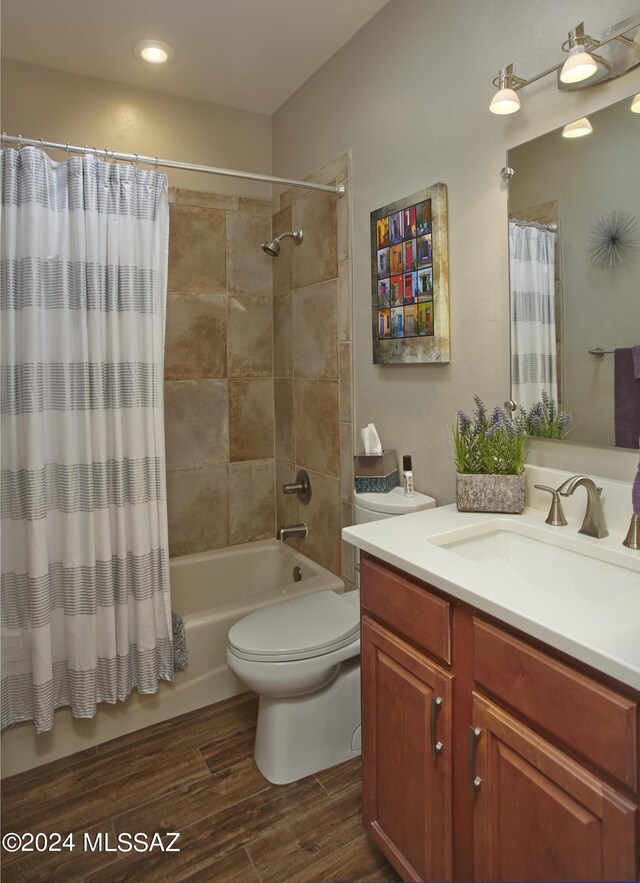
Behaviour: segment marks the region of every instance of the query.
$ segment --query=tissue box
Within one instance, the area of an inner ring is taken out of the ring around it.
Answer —
[[[360,493],[372,492],[377,493],[387,493],[400,484],[396,451],[392,449],[375,455],[358,454],[354,456],[354,472],[355,492]]]

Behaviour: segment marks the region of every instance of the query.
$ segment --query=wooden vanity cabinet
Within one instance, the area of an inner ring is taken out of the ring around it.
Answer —
[[[638,761],[638,694],[626,687],[614,685],[502,626],[489,622],[482,614],[365,554],[361,559],[363,751],[363,813],[365,828],[406,881],[465,880],[639,880]]]
[[[370,836],[378,843],[405,880],[451,880],[452,868],[451,718],[452,676],[419,652],[365,615],[362,621],[361,648],[363,699],[363,819]]]

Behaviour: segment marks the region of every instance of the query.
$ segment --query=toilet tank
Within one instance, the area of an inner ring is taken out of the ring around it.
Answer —
[[[354,524],[360,524],[380,520],[436,507],[435,498],[416,492],[413,497],[406,497],[403,488],[397,487],[386,493],[361,493],[353,492],[354,514]],[[360,588],[359,559],[359,550],[355,549],[356,589]]]
[[[354,524],[360,524],[379,520],[422,510],[434,508],[436,504],[434,498],[424,494],[416,493],[411,497],[405,496],[403,488],[397,487],[386,493],[353,493],[354,511]]]

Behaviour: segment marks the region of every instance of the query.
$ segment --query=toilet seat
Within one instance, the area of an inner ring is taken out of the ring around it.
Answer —
[[[331,590],[327,590],[295,598],[257,610],[234,625],[229,632],[228,651],[238,658],[264,663],[302,660],[326,655],[358,641],[360,621],[358,608]]]

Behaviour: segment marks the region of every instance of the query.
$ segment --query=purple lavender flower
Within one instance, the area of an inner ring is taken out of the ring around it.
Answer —
[[[471,421],[464,411],[458,410],[458,420],[460,431],[465,434],[471,427]]]

